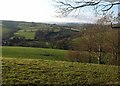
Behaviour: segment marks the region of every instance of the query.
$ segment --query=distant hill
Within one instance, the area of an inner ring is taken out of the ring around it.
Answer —
[[[60,25],[55,24],[41,23],[32,22],[18,21],[11,21],[3,20],[2,23],[2,33],[3,45],[11,46],[9,45],[16,46],[30,46],[39,47],[37,46],[42,47],[52,47],[50,46],[57,48],[55,47],[60,48],[62,47],[58,47],[56,46],[61,46],[61,44],[65,45],[64,42],[66,42],[66,45],[69,39],[72,39],[69,37],[71,37],[78,33],[80,31],[76,29],[73,28],[75,27]]]
[[[40,23],[31,22],[17,21],[12,21],[6,20],[2,20],[2,27],[1,25],[2,29],[2,34],[3,38],[1,39],[6,40],[13,36],[13,34],[19,30],[29,30],[37,29],[41,29],[45,28],[43,29],[50,27],[51,25],[50,24]]]
[[[13,34],[15,32],[19,30],[18,26],[19,24],[19,22],[13,21],[9,21],[3,20],[2,23],[2,39],[5,40],[9,39]]]

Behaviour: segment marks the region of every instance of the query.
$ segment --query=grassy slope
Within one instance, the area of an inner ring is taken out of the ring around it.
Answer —
[[[9,84],[7,85],[14,84],[40,84],[40,86],[43,85],[48,84],[54,84],[55,86],[59,84],[60,85],[67,84],[77,85],[79,86],[81,83],[82,85],[89,84],[120,84],[119,80],[118,79],[118,67],[116,66],[97,65],[93,64],[83,64],[75,62],[56,61],[43,60],[27,59],[3,58],[3,67],[2,65],[3,71],[2,69],[3,75],[3,84]]]
[[[10,33],[10,29],[2,27],[1,31],[2,29],[1,33],[2,31],[3,36],[4,36],[9,33]]]
[[[0,40],[2,37],[2,29],[1,20],[0,23]]]
[[[35,35],[35,31],[30,32],[32,31],[27,31],[25,32],[20,30],[17,32],[13,34],[16,35],[24,37],[27,39],[34,39]]]
[[[49,49],[37,48],[19,47],[2,47],[3,51],[2,50],[3,56],[3,67],[2,65],[3,71],[2,69],[3,75],[3,84],[9,84],[7,85],[14,84],[62,84],[70,84],[74,85],[85,84],[120,84],[118,77],[118,69],[120,69],[116,66],[101,65],[93,64],[85,64],[74,62],[67,62],[65,58],[66,51],[62,50]],[[56,61],[54,60],[58,60],[59,61]]]
[[[18,23],[14,21],[2,21],[2,38],[4,39],[8,39],[17,31],[18,31],[19,28],[17,27]]]
[[[6,46],[8,47],[2,47],[2,53],[3,57],[17,58],[21,58],[36,59],[46,59],[51,60],[66,61],[67,60],[66,55],[67,51],[63,50],[52,49],[38,48],[23,47],[10,47]]]

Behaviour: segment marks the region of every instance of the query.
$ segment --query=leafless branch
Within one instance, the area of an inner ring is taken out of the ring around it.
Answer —
[[[104,0],[78,0],[80,1],[76,0],[56,0],[55,3],[56,1],[56,5],[58,9],[58,13],[60,13],[65,16],[66,16],[71,13],[71,12],[75,10],[80,10],[78,9],[90,6],[94,6],[96,9],[96,11],[99,7],[100,9],[100,11],[104,12],[109,10],[114,6],[120,4],[120,2],[115,1],[117,2],[110,2],[106,4],[101,3],[103,4],[100,3]]]

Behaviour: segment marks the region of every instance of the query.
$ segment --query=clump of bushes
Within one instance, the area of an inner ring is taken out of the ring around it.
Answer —
[[[89,54],[86,52],[82,52],[78,51],[68,50],[67,57],[69,61],[78,62],[88,63],[89,61]]]

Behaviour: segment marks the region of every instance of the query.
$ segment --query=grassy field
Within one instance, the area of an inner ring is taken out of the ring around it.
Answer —
[[[4,35],[9,33],[11,31],[7,28],[3,28],[2,26],[1,32],[3,35],[4,37]]]
[[[2,79],[3,84],[6,84],[6,86],[13,84],[15,85],[22,84],[32,85],[35,84],[40,86],[45,85],[59,86],[64,85],[69,85],[73,86],[73,85],[77,86],[91,84],[89,85],[93,85],[103,84],[101,85],[108,84],[119,84],[120,86],[120,81],[119,75],[120,71],[118,66],[104,65],[92,64],[73,62],[68,62],[66,58],[66,52],[68,52],[64,50],[50,49],[39,48],[21,47],[11,47],[5,46],[7,47],[2,47],[2,71],[3,75]]]
[[[27,59],[9,58],[4,58],[3,56],[3,64],[2,68],[3,76],[3,84],[6,84],[6,86],[13,84],[15,85],[20,84],[24,84],[31,85],[35,84],[40,86],[44,85],[59,86],[63,85],[68,86],[66,85],[77,86],[84,85],[84,86],[88,84],[95,85],[102,84],[102,86],[105,84],[118,84],[120,85],[118,73],[118,67],[116,66],[99,65],[91,64],[86,64],[74,62],[59,61],[55,61],[36,59]]]
[[[16,35],[24,37],[27,39],[34,39],[35,35],[35,31],[27,30],[23,31],[25,30],[20,30],[17,32],[13,34]]]
[[[62,61],[66,61],[67,60],[66,55],[67,51],[63,50],[52,49],[38,48],[23,47],[10,47],[6,46],[8,47],[2,47],[2,55],[3,57],[16,58],[20,58],[35,59],[44,59],[51,60]]]

